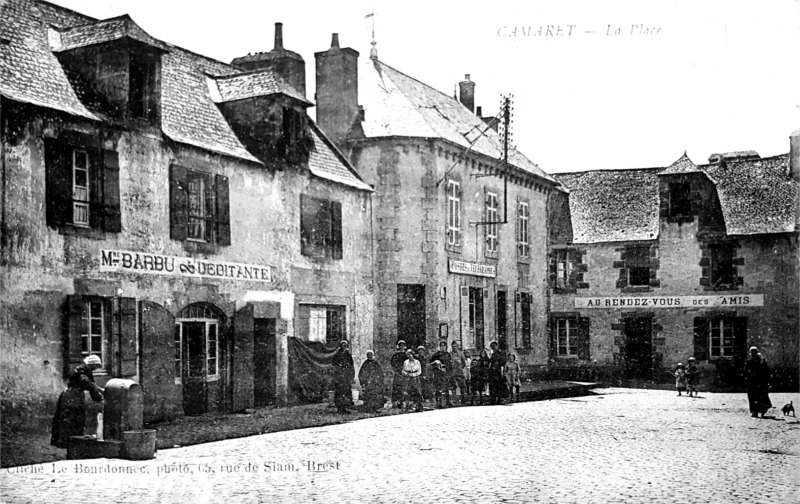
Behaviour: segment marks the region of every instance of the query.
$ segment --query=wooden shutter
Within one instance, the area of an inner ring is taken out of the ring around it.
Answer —
[[[694,345],[694,356],[696,360],[701,361],[709,360],[709,320],[704,317],[694,317],[694,329],[693,333]]]
[[[320,257],[332,257],[331,229],[332,231],[330,202],[326,200],[316,199],[317,207],[317,222],[314,239],[316,251],[316,255]]]
[[[221,246],[231,246],[230,206],[229,182],[228,177],[218,174],[216,177],[216,212],[215,216],[217,240],[217,244]]]
[[[548,279],[549,284],[552,289],[558,287],[558,283],[557,278],[558,271],[557,267],[558,251],[553,250],[549,252],[548,257],[549,262]]]
[[[176,411],[181,411],[182,407],[178,398],[178,388],[175,384],[175,352],[174,347],[175,323],[174,318],[168,310],[160,305],[149,301],[142,301],[140,305],[141,349],[141,371],[140,382],[144,398],[144,421],[167,420],[174,418]]]
[[[342,246],[342,208],[340,202],[333,201],[330,203],[331,235],[331,257],[334,259],[342,259],[343,255]]]
[[[735,317],[733,321],[733,326],[734,344],[733,355],[735,361],[743,364],[747,357],[747,317]]]
[[[104,170],[102,156],[100,151],[86,148],[89,165],[88,169],[89,183],[89,226],[93,229],[103,229],[103,225],[105,209],[103,200],[104,194]]]
[[[175,240],[181,241],[186,240],[187,236],[188,212],[188,197],[186,189],[186,169],[177,165],[171,165],[170,170],[170,237]]]
[[[74,368],[82,364],[82,346],[81,335],[88,332],[86,325],[87,321],[86,316],[87,304],[84,296],[70,295],[67,300],[68,331],[66,341],[67,345],[65,375],[68,376]]]
[[[46,225],[55,228],[62,226],[71,220],[71,180],[66,159],[66,146],[60,140],[52,138],[44,138],[44,150],[46,177]]]
[[[103,164],[102,168],[103,178],[103,196],[102,200],[103,208],[103,230],[116,233],[121,231],[120,189],[119,182],[119,157],[118,152],[111,150],[102,150],[102,156]]]
[[[551,316],[548,330],[549,348],[549,356],[551,359],[555,359],[557,355],[557,339],[556,339],[558,327],[558,319]]]
[[[460,286],[460,295],[461,343],[463,348],[474,348],[474,341],[469,330],[469,288],[466,286]]]
[[[590,360],[590,317],[580,317],[578,320],[578,358],[582,360]]]
[[[314,252],[314,235],[313,228],[316,222],[315,216],[312,212],[313,199],[301,193],[300,198],[300,220],[301,242],[301,255],[311,256]]]
[[[254,342],[254,308],[252,304],[248,304],[236,313],[234,319],[234,328],[232,362],[232,411],[239,411],[254,407],[254,369],[253,364]]]
[[[118,316],[119,314],[119,328],[118,332],[119,336],[120,360],[120,375],[128,377],[137,375],[137,319],[136,315],[137,307],[135,298],[124,297],[119,299]]]

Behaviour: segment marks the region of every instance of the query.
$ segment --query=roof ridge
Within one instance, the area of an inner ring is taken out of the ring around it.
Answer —
[[[454,97],[449,95],[426,83],[391,66],[376,58],[375,61],[400,74],[436,92],[450,100],[452,100],[461,106],[461,103]]]
[[[79,12],[74,10],[51,2],[46,0],[30,0],[34,3],[41,4],[46,4],[51,7],[64,11],[66,11],[76,16],[89,20],[93,20],[97,21],[98,19],[88,15]]]

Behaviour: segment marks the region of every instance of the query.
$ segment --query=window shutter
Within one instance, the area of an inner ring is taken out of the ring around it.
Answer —
[[[317,199],[317,218],[318,227],[316,231],[315,243],[317,255],[324,257],[332,257],[332,243],[331,234],[332,230],[331,213],[331,206],[329,200],[321,200]]]
[[[471,335],[469,327],[469,288],[466,286],[460,286],[460,303],[461,335],[461,343],[464,348],[474,348],[475,343]]]
[[[743,364],[747,357],[747,317],[735,317],[733,321],[734,347],[733,352],[734,360]]]
[[[102,200],[103,204],[103,229],[108,232],[112,232],[117,233],[121,231],[120,188],[119,185],[119,159],[118,152],[111,150],[102,150],[103,168],[103,196]]]
[[[124,297],[119,299],[118,316],[119,314],[119,341],[121,368],[120,371],[121,376],[133,376],[137,374],[137,321],[136,317],[137,305],[135,298]]]
[[[580,317],[578,320],[578,358],[582,360],[590,360],[590,317]]]
[[[85,311],[87,307],[83,296],[69,295],[67,302],[68,319],[67,350],[67,363],[64,375],[68,376],[75,367],[79,366],[82,362],[82,342],[81,335],[87,332]]]
[[[308,256],[313,254],[313,246],[312,242],[313,238],[311,216],[307,214],[311,201],[306,195],[300,194],[300,214],[301,248],[301,254]]]
[[[331,253],[333,259],[342,259],[343,255],[342,244],[342,211],[341,202],[331,202]]]
[[[549,272],[548,277],[549,285],[553,288],[557,287],[557,252],[551,251],[548,258],[549,264]]]
[[[694,358],[699,361],[704,361],[709,359],[709,322],[707,318],[703,317],[694,317]]]
[[[228,177],[218,174],[216,177],[216,212],[215,216],[217,240],[217,244],[221,246],[231,246],[230,206],[229,183]]]
[[[48,226],[56,228],[64,225],[67,221],[71,221],[71,179],[66,160],[66,147],[60,140],[52,138],[44,138],[44,146],[46,177],[46,222]]]
[[[187,236],[188,212],[188,198],[186,190],[186,169],[177,165],[172,165],[170,169],[170,237],[175,240],[180,241],[186,240]]]

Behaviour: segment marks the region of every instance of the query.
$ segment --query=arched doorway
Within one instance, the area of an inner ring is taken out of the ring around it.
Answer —
[[[185,415],[198,415],[208,411],[208,397],[209,383],[219,381],[221,374],[220,365],[221,329],[224,325],[224,314],[214,305],[198,301],[183,308],[176,319],[175,330],[175,369],[176,383],[180,383],[183,393],[183,407]]]

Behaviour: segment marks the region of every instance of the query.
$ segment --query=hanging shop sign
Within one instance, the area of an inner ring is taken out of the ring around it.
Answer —
[[[459,261],[449,259],[449,271],[452,273],[456,273],[475,276],[489,277],[492,278],[496,277],[496,267],[492,265]]]
[[[678,308],[740,307],[760,307],[764,306],[763,294],[741,294],[739,295],[692,296],[659,296],[625,297],[597,297],[575,298],[575,308],[584,309],[599,308],[606,309],[623,308],[627,309]]]
[[[105,250],[101,250],[100,267],[100,272],[117,272],[143,274],[157,274],[161,275],[210,278],[264,282],[272,282],[272,268],[268,266],[226,262],[204,259],[119,250]]]

